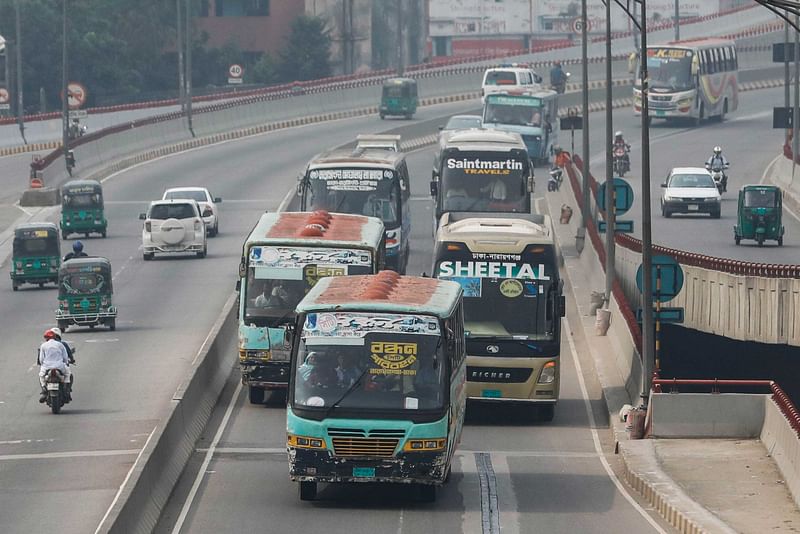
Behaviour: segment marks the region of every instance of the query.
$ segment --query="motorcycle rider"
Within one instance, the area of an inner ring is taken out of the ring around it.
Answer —
[[[563,71],[562,66],[560,61],[555,61],[554,65],[550,71],[550,82],[551,86],[555,89],[557,93],[564,93],[567,79],[567,74]]]
[[[715,146],[713,149],[713,153],[709,159],[706,162],[705,166],[707,170],[712,170],[716,168],[722,170],[722,190],[727,191],[727,175],[725,171],[729,166],[729,162],[722,153],[722,150],[720,146]]]
[[[47,398],[47,392],[45,380],[47,372],[53,369],[58,369],[63,375],[64,383],[68,386],[65,388],[67,401],[71,400],[71,375],[69,367],[70,359],[63,343],[59,340],[57,335],[51,328],[44,332],[44,341],[40,346],[37,357],[37,364],[40,365],[39,376],[41,390],[40,403],[46,402]]]
[[[69,138],[73,140],[83,136],[86,131],[86,127],[80,124],[79,118],[74,118],[71,123],[69,127],[68,134],[69,132]]]
[[[78,240],[73,243],[73,251],[65,255],[63,262],[74,258],[83,257],[88,257],[88,254],[83,251],[83,246],[82,242]]]
[[[629,153],[631,146],[624,139],[622,131],[617,131],[614,138],[612,150],[612,155],[617,149],[621,148],[624,152],[623,159],[625,170],[626,173],[630,170],[630,166]]]

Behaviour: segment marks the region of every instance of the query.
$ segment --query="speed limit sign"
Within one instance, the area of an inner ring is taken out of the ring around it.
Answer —
[[[573,19],[572,24],[572,31],[577,34],[578,33],[582,33],[583,27],[583,22],[581,17],[577,17]]]
[[[230,64],[228,71],[229,76],[228,81],[229,84],[238,84],[242,83],[242,79],[244,71],[242,66],[238,64]]]

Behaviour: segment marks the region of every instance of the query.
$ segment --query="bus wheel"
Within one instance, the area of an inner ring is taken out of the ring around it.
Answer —
[[[301,481],[299,484],[299,497],[301,501],[311,501],[315,500],[317,492],[317,483],[310,481]]]
[[[265,395],[264,389],[256,387],[250,386],[249,385],[248,390],[249,402],[256,405],[263,404]]]
[[[547,404],[549,405],[544,405],[539,407],[538,411],[539,419],[544,422],[551,422],[554,417],[554,413],[555,405],[551,404]]]
[[[728,111],[728,103],[727,99],[725,99],[723,104],[723,108],[721,113],[718,117],[718,122],[723,122]]]
[[[420,502],[432,503],[436,500],[436,485],[418,484],[418,497]]]
[[[695,126],[699,127],[702,123],[704,116],[704,106],[701,102],[698,115],[695,119]]]

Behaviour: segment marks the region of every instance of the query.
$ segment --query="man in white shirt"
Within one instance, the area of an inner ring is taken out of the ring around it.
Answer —
[[[64,376],[64,381],[66,385],[70,384],[71,380],[69,365],[69,356],[64,346],[57,338],[57,334],[52,330],[48,329],[44,334],[45,341],[40,345],[37,362],[40,366],[39,377],[42,390],[39,401],[43,404],[46,400],[47,392],[45,388],[45,377],[48,371],[52,369],[58,369]],[[69,391],[69,385],[66,389],[68,399],[70,398]]]

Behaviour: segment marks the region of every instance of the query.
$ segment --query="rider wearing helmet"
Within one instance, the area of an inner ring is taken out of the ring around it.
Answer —
[[[722,154],[722,150],[720,146],[715,146],[713,149],[713,153],[710,158],[706,161],[705,166],[707,170],[720,169],[722,172],[722,190],[727,191],[727,175],[725,171],[729,166],[729,162]]]
[[[630,167],[629,152],[631,147],[624,139],[622,131],[616,131],[613,143],[612,154],[615,149],[622,148],[624,151],[623,161],[624,161],[626,169],[630,171]]]
[[[48,371],[54,369],[58,369],[64,376],[64,381],[67,385],[71,383],[71,376],[69,366],[70,360],[67,352],[64,346],[60,340],[60,329],[57,333],[52,329],[48,329],[44,334],[45,341],[40,345],[37,357],[37,364],[40,365],[39,376],[41,390],[40,403],[45,403],[47,396],[47,392],[45,384],[45,377]],[[70,393],[70,388],[67,388],[67,400],[71,400]]]
[[[73,244],[73,251],[64,256],[63,262],[75,258],[82,257],[86,257],[89,255],[83,251],[83,245],[81,241],[75,241]]]

